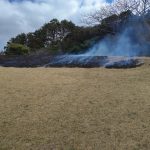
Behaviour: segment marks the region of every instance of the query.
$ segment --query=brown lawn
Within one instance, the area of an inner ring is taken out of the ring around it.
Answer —
[[[150,148],[150,65],[150,61],[148,58],[145,65],[139,68],[132,69],[110,70],[99,68],[94,69],[64,68],[57,69],[53,68],[19,69],[13,68],[0,68],[0,150],[149,150]]]

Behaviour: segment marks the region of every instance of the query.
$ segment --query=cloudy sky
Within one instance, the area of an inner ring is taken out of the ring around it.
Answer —
[[[63,19],[67,19],[72,20],[75,24],[80,24],[80,20],[81,14],[85,13],[94,9],[98,9],[99,8],[107,2],[109,2],[112,0],[0,0],[0,50],[2,50],[7,41],[12,37],[16,36],[19,33],[25,32],[25,33],[34,31],[47,22],[53,18],[58,18],[59,20]]]

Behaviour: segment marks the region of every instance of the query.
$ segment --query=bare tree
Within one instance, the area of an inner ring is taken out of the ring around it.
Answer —
[[[149,11],[150,7],[150,0],[131,0],[133,1],[129,0],[115,0],[113,4],[115,9],[118,9],[120,12],[123,11],[131,10],[134,14],[141,16],[143,16]]]
[[[115,10],[116,9],[118,13],[119,13],[130,10],[130,11],[135,12],[136,8],[139,7],[140,1],[141,0],[115,0],[113,4],[112,3],[112,8],[113,6]]]
[[[89,25],[93,25],[101,23],[102,20],[112,15],[117,13],[116,9],[113,9],[115,8],[111,6],[113,5],[108,4],[102,7],[98,10],[96,10],[93,12],[88,13],[83,15],[82,18],[82,20],[81,21],[86,24]]]
[[[138,10],[139,11],[139,15],[145,15],[150,9],[150,0],[141,0]]]
[[[115,1],[100,8],[100,9],[88,14],[84,15],[82,21],[87,24],[97,24],[101,23],[101,22],[103,19],[115,14],[118,15],[122,12],[128,11],[129,10],[134,14],[140,16],[144,16],[149,12],[150,8],[150,0],[113,0]]]

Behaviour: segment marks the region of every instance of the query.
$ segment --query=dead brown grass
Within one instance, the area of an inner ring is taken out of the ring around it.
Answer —
[[[31,69],[0,68],[0,149],[3,150],[49,150],[53,149],[72,150],[150,150],[150,71],[149,60],[146,58],[146,65],[142,67],[134,69],[121,70],[94,69],[80,69],[76,68],[72,69],[68,69],[64,68],[60,69],[43,68]]]

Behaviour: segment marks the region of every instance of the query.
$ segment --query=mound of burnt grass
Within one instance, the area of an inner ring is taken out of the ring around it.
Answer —
[[[84,68],[88,68],[103,67],[106,62],[107,64],[108,58],[107,60],[107,56],[90,56],[74,55],[66,55],[62,56],[58,56],[53,58],[51,62],[44,66],[47,67],[66,67],[71,68],[75,67]]]
[[[141,60],[137,59],[128,58],[130,59],[126,59],[113,62],[108,62],[105,66],[105,68],[111,69],[116,68],[116,69],[127,68],[135,68],[140,66],[144,64],[143,63]]]
[[[74,68],[76,67],[81,68],[94,68],[98,67],[113,68],[134,68],[142,65],[143,64],[139,59],[135,58],[117,57],[99,56],[95,56],[77,55],[59,55],[55,56],[48,53],[40,53],[36,54],[21,56],[4,56],[6,55],[0,56],[0,66],[7,67],[27,67],[25,68],[32,67],[54,67],[59,68],[63,67]]]
[[[8,56],[6,55],[0,56],[0,66],[7,67],[21,67],[19,68],[24,67],[41,67],[48,63],[50,62],[48,61],[50,61],[52,57],[49,53],[45,52],[41,52],[43,53],[34,53],[29,55],[19,56]]]

